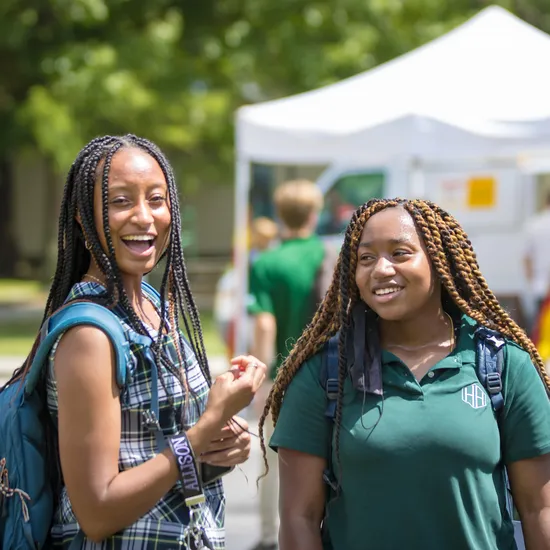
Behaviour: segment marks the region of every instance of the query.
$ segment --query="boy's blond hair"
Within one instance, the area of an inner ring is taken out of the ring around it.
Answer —
[[[323,197],[322,193],[316,184],[306,179],[299,179],[286,182],[282,184],[275,190],[274,197],[274,202],[278,215],[286,227],[292,230],[298,230],[304,228],[310,220],[312,215],[317,213],[323,208]]]

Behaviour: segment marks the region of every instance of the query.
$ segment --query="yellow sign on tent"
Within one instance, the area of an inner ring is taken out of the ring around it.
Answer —
[[[467,189],[467,206],[472,209],[483,208],[492,208],[496,206],[497,196],[497,183],[494,177],[488,176],[482,176],[480,177],[473,177],[468,180]]]

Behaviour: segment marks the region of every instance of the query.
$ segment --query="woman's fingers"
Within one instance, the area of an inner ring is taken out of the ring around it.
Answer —
[[[212,441],[209,445],[207,451],[202,455],[209,453],[222,451],[234,448],[237,442],[238,436],[234,435],[218,440]]]
[[[267,369],[266,365],[258,359],[253,356],[249,355],[241,355],[232,359],[231,362],[232,368],[236,367],[242,372],[246,372],[250,368],[259,368],[263,370]]]
[[[250,447],[241,448],[235,447],[233,449],[205,454],[201,456],[201,461],[216,466],[233,466],[245,462],[248,458],[250,454]]]

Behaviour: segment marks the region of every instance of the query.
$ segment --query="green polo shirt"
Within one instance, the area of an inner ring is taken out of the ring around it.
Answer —
[[[505,506],[505,491],[500,463],[501,457],[506,463],[550,453],[550,403],[543,384],[527,353],[513,343],[507,343],[503,382],[504,405],[500,433],[489,398],[476,375],[474,336],[475,322],[464,316],[455,351],[436,364],[419,383],[407,367],[395,356],[385,350],[382,357],[384,398],[358,393],[347,380],[345,387],[340,438],[341,496],[329,505],[328,528],[334,550],[465,550],[515,550],[513,527]],[[327,459],[329,427],[325,417],[326,397],[320,381],[321,356],[317,355],[303,365],[288,388],[276,428],[270,443],[273,448],[284,447]]]
[[[277,369],[286,357],[306,326],[311,320],[314,312],[313,295],[313,288],[325,254],[323,242],[316,236],[305,238],[288,239],[275,248],[262,253],[252,266],[250,276],[250,300],[249,313],[256,314],[263,312],[271,313],[275,317],[277,330],[276,337],[276,357],[270,373],[274,380]]]

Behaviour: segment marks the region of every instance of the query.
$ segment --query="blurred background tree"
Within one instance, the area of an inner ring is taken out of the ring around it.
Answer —
[[[202,180],[232,181],[233,111],[241,104],[297,93],[328,84],[373,67],[443,34],[488,4],[482,0],[371,0],[334,0],[330,2],[299,0],[202,0],[190,3],[171,0],[2,0],[0,7],[0,155],[6,159],[14,149],[33,145],[49,159],[56,171],[64,172],[80,147],[96,134],[132,132],[145,135],[177,154],[181,183],[194,186]],[[547,0],[510,0],[497,2],[538,27],[550,32],[550,16],[542,4]]]

